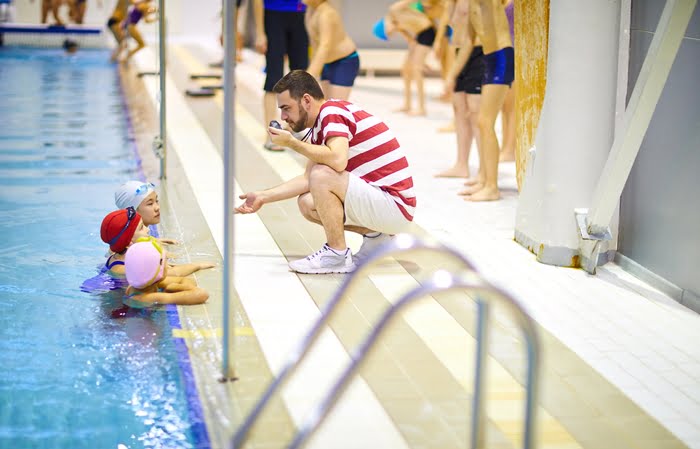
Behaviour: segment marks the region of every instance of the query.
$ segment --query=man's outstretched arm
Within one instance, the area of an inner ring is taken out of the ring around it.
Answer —
[[[308,175],[310,168],[313,163],[308,163],[305,173],[272,188],[261,191],[250,192],[240,195],[239,198],[245,200],[243,204],[235,208],[235,213],[247,214],[256,212],[265,204],[284,200],[297,197],[309,191]]]

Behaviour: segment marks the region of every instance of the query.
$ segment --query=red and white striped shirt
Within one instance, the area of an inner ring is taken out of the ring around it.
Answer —
[[[346,170],[356,175],[366,182],[390,194],[406,219],[412,222],[416,203],[416,198],[411,174],[408,163],[403,151],[393,133],[384,122],[350,102],[330,99],[322,105],[313,128],[311,143],[324,146],[330,137],[347,137],[349,142],[349,158]]]

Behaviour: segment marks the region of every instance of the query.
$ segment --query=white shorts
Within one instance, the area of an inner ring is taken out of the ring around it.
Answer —
[[[352,173],[349,173],[349,181],[344,203],[345,217],[345,225],[358,226],[370,229],[374,231],[390,234],[394,234],[407,231],[411,222],[405,218],[391,195],[378,187],[371,185]]]

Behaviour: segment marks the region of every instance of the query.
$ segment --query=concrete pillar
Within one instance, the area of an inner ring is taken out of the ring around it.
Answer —
[[[562,266],[579,266],[579,234],[574,212],[574,208],[589,207],[592,195],[612,144],[614,135],[620,10],[620,0],[558,0],[550,3],[547,73],[545,97],[534,146],[530,152],[516,216],[515,237],[518,242],[532,251],[540,262]]]

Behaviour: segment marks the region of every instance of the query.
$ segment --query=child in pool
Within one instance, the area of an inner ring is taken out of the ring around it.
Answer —
[[[122,209],[132,207],[138,212],[146,226],[156,225],[160,223],[160,208],[158,196],[153,183],[131,180],[121,185],[115,192],[115,203],[118,208]],[[178,244],[176,240],[162,238],[158,240],[162,244]]]
[[[124,304],[133,308],[145,308],[160,304],[192,305],[205,303],[209,296],[208,291],[196,286],[193,280],[184,277],[199,270],[213,267],[215,265],[206,263],[181,265],[174,267],[168,266],[166,259],[167,254],[154,238],[150,237],[135,242],[127,251],[125,259],[126,278],[129,285],[126,291]]]
[[[100,234],[102,240],[109,245],[112,252],[108,257],[105,263],[105,267],[109,275],[117,277],[121,277],[125,275],[124,263],[125,253],[128,247],[140,238],[148,237],[148,230],[139,214],[133,207],[129,207],[111,212],[104,218],[101,225]]]

